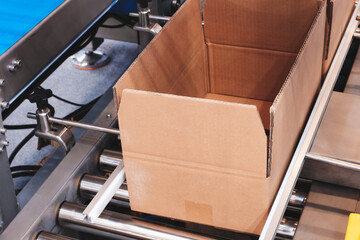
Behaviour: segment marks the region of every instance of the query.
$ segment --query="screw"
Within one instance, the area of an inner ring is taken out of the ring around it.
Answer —
[[[5,101],[3,101],[3,103],[2,101],[0,105],[2,109],[6,109],[9,108],[9,102]]]
[[[14,65],[20,67],[22,63],[23,62],[19,59],[15,59],[17,60],[13,60],[12,63]]]
[[[106,118],[111,118],[111,114],[109,112],[106,116]]]
[[[18,59],[17,60],[13,60],[11,64],[9,64],[8,68],[10,72],[14,72],[19,68],[21,67],[22,61]]]
[[[2,145],[7,147],[8,145],[9,147],[9,141],[7,140],[2,140],[1,143]]]
[[[0,132],[1,134],[5,134],[7,130],[4,128],[0,128]]]
[[[5,79],[0,79],[0,86],[4,86],[5,84]]]

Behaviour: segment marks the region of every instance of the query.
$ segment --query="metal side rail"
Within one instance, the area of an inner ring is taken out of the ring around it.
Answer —
[[[263,229],[260,236],[259,240],[265,240],[274,239],[276,235],[278,227],[281,221],[287,206],[288,202],[303,166],[306,155],[309,151],[328,103],[335,84],[340,72],[352,41],[355,32],[359,24],[356,18],[359,12],[359,3],[356,7],[344,34],[323,85],[310,116],[300,140],[281,185]]]

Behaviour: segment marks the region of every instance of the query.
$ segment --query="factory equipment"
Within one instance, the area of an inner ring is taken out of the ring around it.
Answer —
[[[352,46],[359,44],[355,38],[359,24],[357,17],[359,13],[359,4],[355,8],[307,123],[261,234],[257,236],[146,214],[131,211],[121,148],[121,134],[117,126],[117,112],[113,102],[112,88],[108,90],[93,107],[81,122],[54,117],[47,100],[51,93],[42,88],[34,88],[63,57],[71,55],[66,51],[85,38],[102,19],[103,15],[115,1],[90,1],[85,4],[82,0],[78,0],[80,5],[89,11],[81,11],[87,21],[72,31],[72,39],[54,49],[54,57],[49,60],[49,55],[42,57],[32,71],[28,67],[30,55],[21,55],[28,41],[32,41],[30,34],[12,47],[0,57],[0,64],[8,67],[0,76],[6,84],[0,90],[0,99],[4,108],[3,114],[5,118],[24,99],[23,94],[32,92],[30,99],[37,104],[37,113],[28,113],[27,118],[36,119],[37,124],[36,135],[45,141],[54,141],[60,146],[29,183],[24,192],[18,195],[19,203],[22,210],[18,212],[18,207],[9,170],[7,156],[5,131],[1,131],[0,176],[1,185],[0,190],[0,219],[3,229],[0,239],[60,239],[230,239],[307,239],[311,237],[315,239],[322,239],[322,231],[316,231],[318,225],[332,227],[330,220],[324,219],[314,222],[318,208],[325,211],[328,217],[344,224],[344,214],[338,217],[339,211],[349,212],[359,206],[359,163],[314,154],[311,150],[317,132],[336,83],[339,79]],[[129,14],[140,19],[134,29],[140,32],[140,48],[144,48],[161,29],[160,25],[149,20],[168,21],[169,17],[151,15],[148,6],[148,1],[139,1],[140,7],[139,13]],[[65,15],[79,8],[71,5],[76,1],[65,1],[52,16],[47,17],[47,21],[32,31],[38,32],[37,36],[48,30],[52,22],[60,21]],[[24,195],[29,188],[37,189],[31,198]],[[37,186],[36,180],[46,177],[41,186]],[[46,167],[55,164],[56,168],[50,170]],[[339,201],[337,194],[345,197]],[[173,1],[175,7],[181,1]],[[321,175],[316,174],[324,169],[331,169],[323,171]],[[315,230],[310,230],[309,223],[313,226]],[[0,129],[4,126],[0,119]],[[337,236],[346,235],[344,231]],[[340,173],[335,175],[331,172]]]

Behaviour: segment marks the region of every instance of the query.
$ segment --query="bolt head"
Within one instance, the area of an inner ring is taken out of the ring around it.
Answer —
[[[1,102],[1,106],[4,110],[5,109],[9,108],[9,102],[5,101]]]

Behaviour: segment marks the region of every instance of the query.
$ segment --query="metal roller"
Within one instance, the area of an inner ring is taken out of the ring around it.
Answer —
[[[289,205],[295,206],[297,207],[301,207],[305,205],[307,198],[307,193],[304,191],[298,189],[294,189],[291,196],[289,201]]]
[[[110,173],[123,161],[123,157],[122,153],[118,151],[110,150],[105,149],[100,156],[98,162],[100,170],[104,172],[110,172]]]
[[[36,238],[36,240],[77,240],[74,238],[72,238],[56,234],[48,232],[40,232]]]
[[[92,199],[97,193],[101,188],[107,179],[104,177],[95,176],[87,174],[85,174],[82,178],[79,185],[79,192],[81,197],[85,199]],[[123,183],[121,187],[118,190],[113,197],[113,198],[110,203],[121,206],[130,207],[129,202],[129,195],[127,189],[126,183]]]
[[[283,218],[280,224],[279,225],[277,232],[277,236],[278,234],[279,236],[292,239],[294,236],[298,225],[298,221],[292,220],[293,219]]]
[[[104,210],[100,216],[91,223],[83,220],[84,218],[82,213],[86,207],[86,206],[74,203],[64,202],[60,207],[58,213],[58,221],[61,226],[75,230],[89,233],[105,237],[110,237],[116,239],[123,239],[125,235],[127,237],[148,240],[166,240],[170,239],[174,240],[215,239],[204,236],[194,234],[159,225],[146,222],[138,218],[123,214],[106,210]]]

